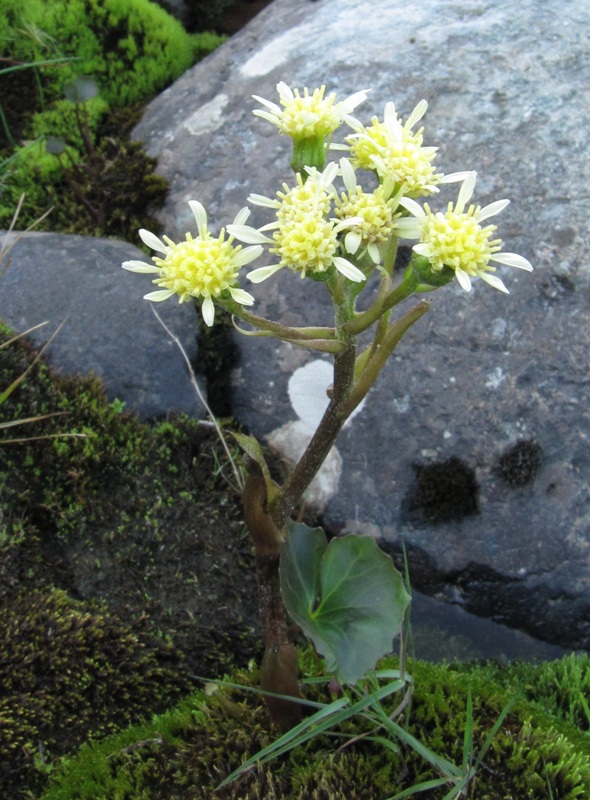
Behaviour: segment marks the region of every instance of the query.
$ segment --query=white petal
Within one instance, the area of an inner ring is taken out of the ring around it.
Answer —
[[[282,100],[286,100],[291,103],[295,97],[293,92],[290,88],[285,82],[282,81],[277,84],[276,88],[278,93]]]
[[[355,254],[358,250],[362,240],[362,235],[357,231],[350,231],[345,235],[344,239],[346,251],[351,254]]]
[[[133,260],[123,262],[121,266],[125,269],[132,272],[141,273],[159,273],[160,269],[154,265],[150,265],[140,261]]]
[[[363,272],[350,262],[342,257],[335,257],[333,260],[334,265],[339,272],[352,281],[357,283],[366,280],[366,277]]]
[[[459,191],[458,199],[455,205],[455,213],[463,213],[465,206],[468,203],[472,196],[474,191],[477,174],[474,170],[467,173]]]
[[[347,112],[353,110],[361,103],[367,98],[367,94],[370,90],[368,89],[359,91],[351,95],[342,102],[342,106]]]
[[[255,301],[254,297],[246,291],[239,288],[234,288],[230,287],[229,289],[230,293],[234,300],[242,305],[249,306],[253,305]]]
[[[253,95],[252,97],[263,105],[275,114],[282,114],[282,109],[278,105],[259,96]],[[253,113],[255,114],[258,112],[254,111]]]
[[[531,272],[533,271],[533,267],[527,259],[517,254],[511,253],[497,253],[490,257],[490,260],[499,263]]]
[[[427,258],[431,258],[433,254],[432,247],[430,244],[424,243],[418,243],[412,248],[414,252]]]
[[[481,279],[490,285],[494,288],[499,290],[507,294],[509,294],[508,290],[504,284],[497,276],[486,273],[480,274]]]
[[[416,239],[420,237],[420,231],[418,221],[413,217],[409,217],[407,218],[403,218],[396,220],[396,231],[401,238],[408,239]]]
[[[340,151],[350,151],[350,146],[348,145],[330,142],[329,146],[328,147],[329,150]]]
[[[257,258],[263,253],[263,248],[260,244],[244,248],[236,253],[233,257],[233,262],[238,268],[250,263]]]
[[[332,184],[334,180],[338,174],[338,165],[334,162],[330,162],[325,168],[321,174],[320,181],[321,186],[325,188]]]
[[[471,171],[460,171],[458,172],[450,173],[447,175],[445,175],[439,179],[439,183],[445,184],[450,183],[462,181],[469,175]]]
[[[261,110],[256,109],[253,111],[253,115],[260,117],[276,125],[279,120],[276,114],[272,114],[268,112]]]
[[[215,309],[211,297],[205,297],[202,303],[201,311],[203,319],[207,326],[211,327],[214,322]]]
[[[247,244],[258,244],[271,242],[273,241],[256,229],[250,226],[242,225],[228,225],[227,228],[228,233],[238,239],[238,240]]]
[[[492,203],[483,207],[477,215],[477,221],[480,222],[495,215],[499,213],[511,202],[507,199],[503,199]]]
[[[345,229],[360,225],[364,222],[362,217],[348,217],[338,222],[333,228],[334,232],[338,233]]]
[[[244,224],[249,217],[251,212],[248,207],[243,207],[238,213],[234,219],[232,224],[237,224],[239,225]]]
[[[354,191],[357,184],[356,175],[354,168],[348,159],[343,158],[339,161],[343,180],[347,191],[349,194]]]
[[[375,243],[370,243],[367,248],[370,257],[374,264],[379,264],[381,260],[381,256],[379,248]]]
[[[471,281],[469,275],[461,269],[457,268],[455,272],[457,279],[460,285],[465,291],[470,292],[471,290]]]
[[[388,102],[385,107],[384,112],[384,122],[389,132],[393,137],[396,142],[401,138],[401,126],[397,117],[394,102]]]
[[[145,295],[143,299],[149,300],[153,302],[160,302],[165,300],[174,295],[174,291],[166,289],[154,291]]]
[[[411,128],[423,117],[426,112],[428,105],[427,101],[423,98],[416,106],[408,118],[405,125],[407,128]]]
[[[265,196],[258,194],[252,193],[247,198],[248,202],[258,206],[267,207],[278,208],[281,202],[276,199],[272,199]]]
[[[360,121],[355,117],[351,115],[344,115],[343,120],[348,126],[358,133],[361,133],[364,129],[364,127]]]
[[[169,248],[154,234],[149,231],[145,229],[140,229],[138,232],[140,237],[145,244],[152,249],[163,253],[167,253]]]
[[[245,276],[252,282],[257,284],[265,280],[283,267],[280,265],[273,265],[256,269],[249,273]]]
[[[199,234],[202,237],[206,235],[207,231],[207,215],[204,207],[199,201],[189,201],[189,205],[196,220]]]
[[[418,219],[420,220],[424,219],[426,215],[423,209],[416,201],[411,198],[406,197],[402,197],[398,203]],[[398,220],[397,222],[398,226],[402,220]]]

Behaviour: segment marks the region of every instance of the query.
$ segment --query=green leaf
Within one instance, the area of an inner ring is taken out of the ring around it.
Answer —
[[[326,658],[328,668],[342,683],[356,683],[372,668],[380,657],[391,651],[393,639],[399,632],[405,611],[410,600],[401,576],[388,556],[368,537],[352,535],[334,539],[328,544],[324,531],[318,528],[312,529],[294,522],[282,548],[280,564],[281,589],[286,608],[293,619],[312,641],[317,651]]]

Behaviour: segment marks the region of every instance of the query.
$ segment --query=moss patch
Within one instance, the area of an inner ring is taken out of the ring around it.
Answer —
[[[215,788],[224,777],[273,739],[263,711],[256,699],[224,690],[221,696],[198,693],[167,714],[153,719],[152,723],[82,749],[78,758],[66,762],[42,800],[92,800],[125,797],[149,800],[171,796],[178,800],[203,800],[214,797],[225,800],[340,800],[345,797],[357,800],[384,800],[417,783],[436,777],[436,772],[403,743],[396,752],[366,738],[338,750],[339,745],[368,729],[361,719],[341,726],[338,739],[321,736],[266,766],[255,766],[239,781],[215,793]],[[549,797],[573,800],[587,797],[590,790],[590,742],[562,717],[542,712],[543,684],[535,684],[539,669],[527,666],[529,685],[539,687],[535,703],[520,699],[506,719],[473,782],[470,795],[481,800],[544,800]],[[468,689],[472,689],[475,755],[508,700],[519,690],[519,684],[504,685],[491,679],[486,667],[452,667],[416,662],[409,666],[416,685],[411,705],[403,723],[407,730],[434,752],[461,764]],[[431,800],[441,800],[450,789],[447,785],[421,794]],[[239,682],[256,682],[255,671],[232,676]],[[542,667],[546,675],[560,668],[560,661]],[[331,698],[316,689],[315,698],[327,703]],[[401,698],[395,695],[387,707],[391,713]],[[322,669],[315,660],[315,671]]]
[[[188,690],[190,683],[181,656],[171,643],[146,632],[146,625],[136,624],[132,631],[100,603],[72,601],[64,591],[48,590],[21,593],[0,605],[0,636],[2,643],[2,690],[0,694],[0,748],[3,754],[0,770],[0,785],[14,797],[19,797],[23,786],[31,790],[41,788],[55,758],[71,751],[89,738],[112,733],[123,725],[142,720],[147,710],[164,709]]]
[[[122,412],[120,404],[107,402],[100,382],[92,377],[61,379],[40,361],[0,409],[0,420],[7,421],[48,414],[59,414],[32,424],[0,431],[0,610],[16,614],[15,597],[29,597],[33,607],[26,614],[42,614],[49,595],[57,589],[80,601],[99,601],[129,629],[151,633],[184,653],[187,673],[215,676],[234,663],[244,663],[258,651],[257,604],[252,552],[244,530],[239,499],[225,479],[226,457],[212,432],[188,417],[175,417],[154,425],[141,424],[135,417]],[[0,351],[0,387],[5,388],[26,369],[35,355],[30,348],[17,341]],[[155,689],[139,692],[142,670],[137,659],[127,661],[139,693],[130,699],[134,709],[142,707],[149,716],[159,695]],[[0,685],[1,699],[15,666],[2,659]],[[9,443],[15,437],[53,436],[64,432],[85,434],[80,438],[48,438]],[[28,720],[20,736],[33,740]],[[0,329],[0,342],[6,341],[10,332]],[[18,772],[20,763],[11,762],[10,770]],[[16,737],[14,719],[7,722]],[[52,722],[59,731],[59,716]]]

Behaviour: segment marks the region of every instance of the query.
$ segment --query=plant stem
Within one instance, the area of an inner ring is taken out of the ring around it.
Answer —
[[[334,382],[331,400],[316,430],[303,455],[269,506],[269,511],[277,528],[281,531],[285,526],[292,511],[300,501],[303,494],[319,470],[333,445],[347,417],[344,408],[353,384],[356,354],[356,338],[342,332],[340,340],[344,342],[345,348],[343,352],[334,354]]]
[[[279,569],[280,556],[266,556],[257,552],[256,563],[260,614],[263,626],[265,649],[260,672],[260,685],[263,690],[296,698],[301,698],[298,680],[298,660],[297,649],[293,644],[287,624],[286,612],[281,593]],[[301,707],[297,702],[266,695],[265,700],[272,723],[282,731],[287,731],[301,720]]]

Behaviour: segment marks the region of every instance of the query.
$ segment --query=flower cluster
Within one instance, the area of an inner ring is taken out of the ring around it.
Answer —
[[[278,192],[275,200],[257,195],[251,195],[249,199],[253,204],[276,208],[276,221],[257,229],[243,225],[232,225],[227,229],[238,239],[246,243],[270,244],[269,252],[279,257],[279,263],[256,269],[248,274],[248,278],[255,283],[261,282],[285,266],[303,276],[311,272],[316,278],[327,272],[332,266],[347,278],[355,282],[365,281],[365,275],[358,267],[340,255],[339,233],[360,221],[356,218],[347,218],[340,221],[329,218],[335,193],[332,183],[338,172],[336,164],[330,164],[322,173],[310,168],[306,181],[298,173],[296,185],[292,187],[283,184],[284,192]],[[264,231],[274,231],[271,239]]]
[[[214,302],[235,312],[255,302],[252,296],[239,287],[238,271],[268,250],[272,263],[251,270],[246,278],[257,284],[284,268],[320,281],[337,275],[340,280],[361,283],[383,262],[385,252],[394,252],[398,238],[418,239],[413,249],[427,264],[427,270],[434,279],[430,288],[443,284],[435,275],[455,276],[463,290],[470,291],[473,278],[479,278],[500,291],[509,291],[495,274],[497,263],[531,271],[532,265],[522,256],[501,251],[502,241],[495,237],[495,226],[481,224],[507,207],[508,199],[481,206],[468,205],[474,192],[476,173],[461,172],[444,175],[434,164],[437,148],[423,144],[423,127],[415,128],[427,111],[427,102],[420,101],[404,123],[391,102],[386,104],[382,120],[375,116],[367,127],[350,114],[368,96],[364,89],[339,102],[322,87],[312,90],[292,90],[282,81],[277,87],[280,105],[256,96],[264,108],[253,111],[293,139],[295,180],[291,186],[284,182],[274,198],[251,193],[249,203],[273,211],[274,220],[258,228],[247,225],[248,209],[243,209],[231,224],[215,238],[208,230],[205,208],[195,200],[190,203],[198,228],[197,238],[188,233],[179,244],[164,236],[163,241],[146,230],[139,231],[143,242],[158,252],[153,265],[131,260],[122,265],[131,271],[155,273],[158,290],[144,296],[155,302],[177,294],[181,303],[193,297],[201,301],[203,318],[209,326],[214,320]],[[457,203],[449,203],[446,211],[433,211],[427,201],[421,206],[416,200],[437,194],[442,183],[460,182]],[[330,144],[331,134],[344,123],[352,130],[343,144]],[[346,151],[347,157],[324,166],[328,148]],[[358,179],[361,172],[373,177],[373,188],[366,190]],[[345,191],[335,189],[335,181],[342,181]],[[234,245],[234,239],[250,246]]]
[[[350,148],[353,166],[369,170],[374,170],[382,180],[387,178],[395,183],[397,187],[402,189],[404,194],[411,197],[426,196],[437,191],[437,185],[446,179],[441,173],[437,173],[432,163],[438,148],[423,146],[423,128],[415,132],[411,129],[424,115],[427,109],[427,103],[423,100],[414,109],[407,121],[403,124],[397,114],[393,103],[386,103],[383,121],[379,121],[377,117],[373,117],[371,127],[365,127],[355,120],[350,121],[355,132],[346,138]]]

